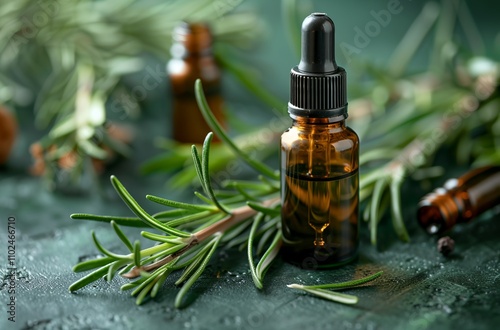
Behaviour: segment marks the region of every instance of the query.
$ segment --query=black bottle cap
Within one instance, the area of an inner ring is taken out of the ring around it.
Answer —
[[[346,71],[337,65],[335,59],[335,26],[332,20],[324,13],[312,13],[302,23],[302,43],[301,60],[299,64],[291,70],[290,99],[288,106],[290,115],[314,118],[321,118],[342,116],[347,118]]]

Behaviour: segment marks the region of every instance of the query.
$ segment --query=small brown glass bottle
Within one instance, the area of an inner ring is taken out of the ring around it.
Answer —
[[[345,120],[347,116],[346,71],[336,64],[334,53],[334,22],[324,13],[313,13],[305,19],[302,25],[302,55],[300,64],[291,70],[291,83],[289,113],[294,123],[281,137],[281,178],[283,247],[282,254],[287,261],[309,269],[337,266],[353,260],[357,254],[359,238],[358,207],[358,160],[359,140],[355,132],[345,126]]]
[[[430,234],[440,234],[452,228],[455,224],[468,222],[485,211],[500,203],[500,166],[489,166],[471,170],[457,179],[450,179],[446,181],[443,187],[438,188],[424,197],[419,203],[417,214],[419,222],[424,229]]]
[[[170,79],[173,98],[173,120],[172,124],[174,140],[185,143],[202,143],[210,130],[199,110],[194,93],[194,85],[197,78],[201,79],[206,97],[209,105],[216,118],[223,124],[224,118],[222,109],[223,101],[220,90],[221,80],[221,72],[215,60],[212,50],[212,36],[207,25],[200,23],[189,24],[184,22],[174,30],[173,37],[174,42],[171,48],[172,57],[167,66],[168,75]]]

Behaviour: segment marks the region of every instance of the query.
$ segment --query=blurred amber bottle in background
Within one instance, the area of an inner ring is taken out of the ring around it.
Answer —
[[[173,43],[171,50],[172,57],[167,66],[167,70],[170,81],[173,101],[173,115],[172,120],[173,138],[179,142],[186,143],[202,143],[210,129],[202,116],[197,104],[194,91],[194,85],[197,78],[201,79],[206,97],[209,105],[216,118],[222,123],[224,122],[223,108],[223,100],[221,94],[221,72],[213,56],[212,45],[213,40],[209,27],[202,23],[189,23],[183,22],[173,31]]]
[[[477,216],[496,205],[500,205],[500,166],[488,166],[480,168],[473,169],[457,179],[453,178],[445,182],[444,186],[436,189],[432,192],[423,197],[418,206],[417,216],[420,224],[429,234],[440,234],[452,228],[455,224],[468,222]]]

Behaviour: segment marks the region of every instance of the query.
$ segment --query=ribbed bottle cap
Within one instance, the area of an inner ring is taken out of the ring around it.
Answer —
[[[301,60],[298,66],[294,67],[291,71],[289,113],[294,116],[320,118],[342,116],[347,117],[346,71],[337,65],[335,59],[335,27],[333,22],[325,13],[313,13],[304,20],[302,26],[302,37]]]

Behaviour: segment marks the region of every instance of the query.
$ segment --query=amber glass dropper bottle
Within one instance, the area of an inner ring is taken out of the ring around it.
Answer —
[[[457,179],[450,179],[441,187],[428,194],[419,202],[417,214],[419,222],[424,229],[430,234],[441,234],[447,231],[459,223],[465,223],[489,209],[500,204],[500,166],[488,166],[471,170]]]
[[[185,143],[202,143],[210,130],[199,110],[194,93],[194,85],[197,78],[201,79],[209,106],[219,122],[224,123],[223,109],[223,100],[221,94],[221,72],[215,60],[212,50],[212,37],[209,27],[202,23],[189,23],[183,22],[173,31],[173,43],[171,50],[172,57],[167,66],[167,70],[171,85],[173,100],[173,117],[172,124],[174,140]]]
[[[281,175],[283,254],[285,260],[307,269],[337,266],[353,260],[357,253],[359,237],[358,210],[358,159],[359,141],[356,133],[344,125],[347,117],[346,71],[335,63],[334,38],[335,29],[333,21],[324,13],[313,13],[306,18],[302,25],[302,51],[300,64],[291,70],[291,85],[288,112],[293,121],[292,127],[285,131],[281,139]]]

